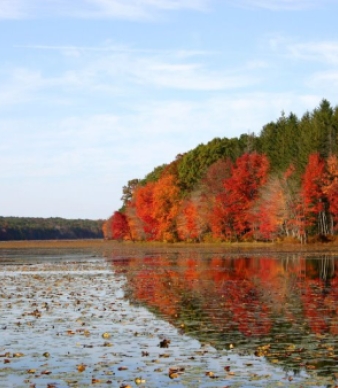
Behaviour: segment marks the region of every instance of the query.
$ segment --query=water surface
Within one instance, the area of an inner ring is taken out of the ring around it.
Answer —
[[[338,256],[288,254],[269,256],[260,254],[248,255],[217,252],[172,250],[165,252],[150,248],[139,252],[114,251],[107,253],[70,250],[0,251],[0,387],[79,387],[94,386],[189,387],[276,387],[327,387],[336,385],[338,352],[337,336],[338,330]]]

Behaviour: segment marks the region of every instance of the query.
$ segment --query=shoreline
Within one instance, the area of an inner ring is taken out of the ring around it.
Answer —
[[[22,240],[0,241],[0,250],[11,249],[16,250],[23,249],[76,249],[115,250],[140,250],[144,249],[173,250],[208,250],[212,251],[222,250],[232,252],[247,251],[254,252],[252,251],[295,252],[315,252],[313,251],[327,252],[338,251],[338,244],[333,242],[323,243],[310,243],[303,245],[299,243],[267,242],[236,242],[198,243],[192,243],[180,242],[174,243],[152,242],[120,242],[111,240],[95,239],[85,239],[83,240]]]

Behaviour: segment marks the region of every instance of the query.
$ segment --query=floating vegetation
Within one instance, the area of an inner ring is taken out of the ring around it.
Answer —
[[[68,260],[39,260],[29,263],[0,265],[0,387],[68,388],[105,387],[202,387],[316,387],[336,386],[337,370],[331,366],[330,373],[319,373],[327,358],[336,359],[336,344],[330,344],[327,334],[309,334],[310,344],[291,343],[289,334],[279,333],[279,344],[275,343],[276,335],[269,334],[272,342],[261,342],[256,338],[250,349],[236,337],[224,347],[213,343],[214,335],[210,330],[215,328],[215,322],[219,324],[216,305],[223,307],[224,300],[220,299],[205,307],[213,310],[213,320],[201,310],[189,320],[183,320],[184,314],[176,317],[175,328],[171,319],[165,320],[168,316],[157,317],[144,306],[133,304],[123,294],[133,274],[119,273],[102,258],[89,259],[79,261],[67,251]],[[194,301],[186,290],[178,288],[176,292],[185,292],[185,300],[198,307],[197,289]],[[178,296],[172,290],[179,280],[172,278],[169,295],[173,304]],[[142,292],[150,294],[149,283],[142,282],[134,276],[139,292],[142,285],[146,287]],[[299,367],[297,371],[285,368],[284,359],[298,363]],[[193,331],[199,326],[207,335],[201,341]],[[153,293],[161,292],[160,283],[153,278]],[[168,280],[168,272],[165,278],[161,272],[163,282]],[[209,280],[204,279],[207,288]],[[167,300],[162,296],[163,303]],[[142,267],[142,257],[139,262]],[[179,311],[175,310],[173,316]]]

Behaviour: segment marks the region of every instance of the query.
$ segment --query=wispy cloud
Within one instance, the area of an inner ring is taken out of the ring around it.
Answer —
[[[140,83],[157,87],[185,90],[206,91],[211,91],[231,89],[247,86],[256,83],[258,80],[243,72],[238,72],[234,70],[220,70],[216,71],[209,68],[200,63],[181,63],[178,61],[161,60],[154,58],[141,58],[136,61],[133,66],[129,68],[130,74],[137,79]]]
[[[165,55],[169,57],[173,55],[179,58],[187,58],[197,56],[209,56],[213,54],[219,54],[219,52],[213,52],[209,50],[204,50],[180,49],[176,50],[156,49],[149,49],[135,48],[124,45],[113,44],[107,44],[99,46],[75,46],[69,45],[65,46],[51,45],[42,45],[36,44],[34,45],[15,45],[14,48],[24,49],[41,50],[58,51],[66,56],[68,52],[72,53],[76,53],[76,56],[87,52],[88,53],[92,52],[93,53],[113,53],[136,54],[159,55]]]
[[[311,60],[312,61],[324,62],[330,65],[338,65],[338,42],[332,41],[325,41],[323,42],[310,42],[298,44],[292,44],[288,46],[288,50],[291,55],[295,58],[300,59],[307,61]]]
[[[155,93],[160,89],[172,92],[187,91],[205,92],[233,90],[260,83],[260,74],[266,65],[262,62],[249,62],[239,68],[215,67],[213,58],[219,54],[190,50],[133,50],[132,48],[115,46],[105,47],[47,46],[26,46],[26,48],[38,50],[53,50],[56,62],[61,59],[66,65],[63,70],[55,71],[52,76],[46,68],[8,68],[0,70],[0,80],[3,86],[0,92],[1,109],[6,106],[25,102],[41,100],[45,104],[68,104],[74,94],[73,105],[80,99],[76,92],[81,92],[81,99],[106,96],[124,96],[132,101],[134,93],[144,92]]]
[[[291,111],[299,114],[318,105],[322,96],[318,95],[300,95],[289,93],[248,93],[210,97],[202,101],[173,100],[160,102],[150,101],[136,104],[130,112],[115,114],[89,114],[82,116],[69,116],[47,123],[42,119],[22,119],[0,120],[0,127],[8,129],[3,133],[3,141],[0,156],[0,175],[4,178],[15,176],[25,179],[36,177],[52,180],[57,178],[88,175],[88,171],[105,176],[118,174],[119,169],[126,167],[140,178],[155,166],[173,160],[177,153],[186,151],[196,146],[196,140],[207,142],[213,137],[235,137],[240,133],[259,132],[264,124],[279,117],[281,109],[287,113]],[[34,131],[26,130],[34,127]]]
[[[336,70],[330,70],[326,71],[318,72],[312,75],[308,81],[308,85],[313,88],[319,91],[323,91],[323,95],[327,95],[328,93],[334,89],[336,90],[338,87],[338,71]]]
[[[89,217],[107,217],[109,212],[120,207],[121,189],[129,179],[142,178],[156,166],[174,160],[175,156],[197,146],[197,142],[208,142],[214,137],[234,137],[247,132],[259,132],[264,124],[279,117],[282,109],[288,114],[291,110],[298,115],[318,105],[322,96],[314,95],[266,93],[237,94],[213,96],[200,101],[173,100],[160,102],[156,100],[135,104],[132,111],[126,113],[97,115],[90,112],[84,115],[64,117],[54,121],[28,118],[5,120],[0,120],[0,128],[6,128],[2,135],[0,158],[0,179],[4,183],[3,191],[13,190],[11,200],[18,202],[15,207],[17,215],[44,216],[58,216],[76,217],[80,214],[85,214]],[[13,208],[10,203],[2,211],[11,212]]]
[[[26,15],[23,11],[23,7],[22,0],[0,0],[0,19],[18,19],[22,18]]]
[[[28,69],[19,67],[12,69],[3,69],[0,73],[0,80],[2,80],[2,86],[0,92],[0,105],[2,108],[9,105],[17,104],[25,102],[32,99],[34,92],[42,86],[43,82],[41,75],[39,71],[32,71]]]
[[[153,19],[159,12],[184,10],[205,11],[213,0],[75,0],[71,1],[65,0],[0,0],[0,19],[38,18],[42,16],[53,17],[101,18],[114,18],[134,20],[145,20]]]
[[[157,11],[171,11],[188,9],[197,10],[205,10],[210,0],[85,0],[85,2],[92,6],[92,11],[99,16],[106,16],[136,19],[147,18]]]
[[[245,7],[250,8],[259,8],[271,10],[273,11],[284,10],[292,11],[301,10],[312,8],[318,8],[323,7],[333,2],[335,0],[230,0],[231,3],[237,6]]]

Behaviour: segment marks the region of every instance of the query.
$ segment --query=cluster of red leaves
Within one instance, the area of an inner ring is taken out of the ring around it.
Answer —
[[[193,192],[187,194],[182,192],[175,168],[165,169],[159,179],[136,187],[131,198],[126,205],[124,212],[116,212],[106,222],[103,229],[105,238],[121,240],[126,239],[154,241],[204,241],[208,239],[217,240],[273,240],[281,236],[289,236],[303,240],[307,234],[315,229],[317,234],[333,234],[338,224],[338,161],[336,156],[331,156],[325,161],[318,154],[311,154],[301,180],[301,185],[295,183],[296,169],[291,165],[284,174],[276,175],[269,172],[269,162],[266,156],[255,153],[244,153],[233,163],[229,160],[220,160],[209,167],[200,183]]]

